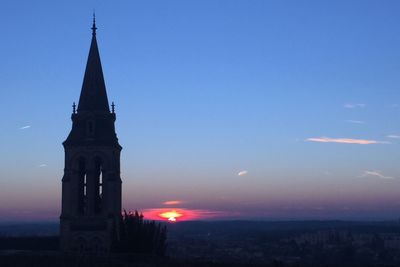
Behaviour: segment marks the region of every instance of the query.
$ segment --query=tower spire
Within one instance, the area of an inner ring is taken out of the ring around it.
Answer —
[[[95,13],[93,13],[92,38],[84,78],[80,97],[77,109],[78,113],[82,111],[96,111],[109,112],[109,107],[106,90],[103,74],[97,42],[96,37],[96,28]]]

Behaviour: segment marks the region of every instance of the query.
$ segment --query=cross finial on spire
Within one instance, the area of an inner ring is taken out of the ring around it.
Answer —
[[[92,28],[92,35],[95,36],[96,36],[96,30],[97,30],[95,18],[95,13],[93,10],[93,24],[91,30]]]

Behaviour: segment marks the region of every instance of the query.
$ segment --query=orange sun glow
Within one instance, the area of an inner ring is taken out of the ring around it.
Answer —
[[[183,216],[183,214],[176,211],[177,210],[174,210],[165,212],[159,214],[160,217],[166,219],[171,222],[175,222],[177,219],[178,218]]]
[[[144,217],[149,220],[162,220],[171,222],[184,221],[198,220],[209,219],[222,216],[226,216],[227,213],[219,212],[221,211],[203,210],[199,209],[177,208],[166,208],[164,207],[162,208],[145,209],[143,212]]]

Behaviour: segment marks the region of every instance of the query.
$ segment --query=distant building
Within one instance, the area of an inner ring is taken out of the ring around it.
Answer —
[[[116,117],[113,103],[110,111],[96,37],[96,29],[95,19],[93,19],[91,44],[78,106],[73,105],[72,120],[72,128],[67,138],[63,143],[65,154],[65,164],[64,175],[62,179],[62,207],[60,219],[60,243],[62,251],[92,253],[109,252],[114,237],[117,232],[118,220],[121,214],[121,189],[120,166],[120,153],[122,148],[119,144],[115,130],[115,123]]]

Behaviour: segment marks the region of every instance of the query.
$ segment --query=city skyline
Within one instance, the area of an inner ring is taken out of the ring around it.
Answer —
[[[0,95],[5,112],[3,117],[0,198],[0,221],[57,220],[60,212],[61,182],[64,156],[61,143],[65,140],[71,126],[72,103],[78,101],[90,42],[92,9],[96,8],[99,47],[109,100],[116,104],[118,138],[123,148],[121,156],[121,175],[123,183],[123,209],[143,211],[146,217],[152,219],[171,219],[171,211],[178,213],[177,220],[244,219],[365,219],[370,220],[397,219],[400,212],[400,171],[399,167],[400,113],[400,20],[397,15],[400,5],[394,1],[383,3],[364,1],[325,3],[314,1],[297,2],[259,1],[198,1],[189,3],[182,1],[121,2],[55,3],[44,1],[37,3],[14,1],[0,11],[0,23],[4,40],[0,45],[2,61],[0,65]]]

